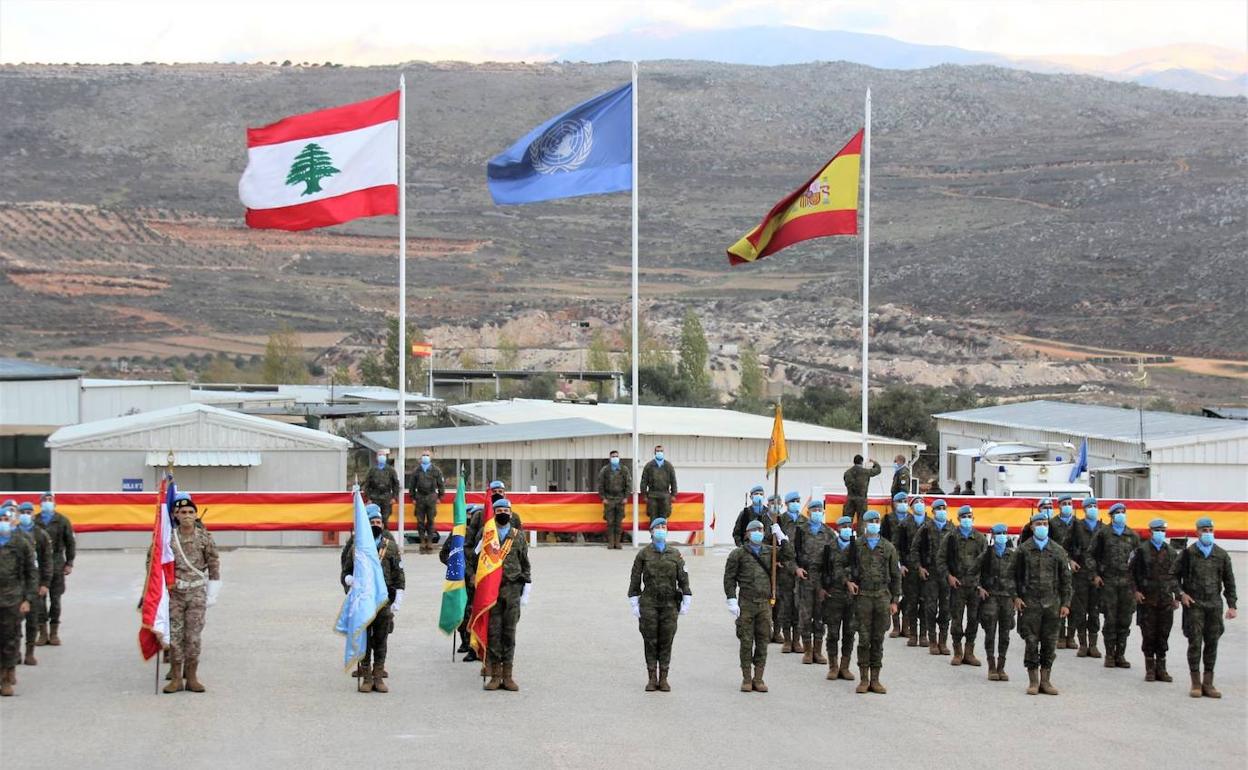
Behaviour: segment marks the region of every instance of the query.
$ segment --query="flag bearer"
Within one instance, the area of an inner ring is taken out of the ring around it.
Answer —
[[[1172,677],[1167,673],[1165,659],[1175,610],[1180,605],[1175,597],[1177,586],[1174,582],[1174,572],[1180,553],[1166,540],[1166,521],[1154,518],[1149,524],[1150,538],[1138,546],[1131,556],[1129,574],[1131,590],[1138,607],[1137,620],[1142,635],[1142,649],[1145,660],[1145,681],[1172,682]]]
[[[370,502],[365,508],[381,565],[388,593],[388,604],[380,609],[367,630],[365,653],[357,665],[356,675],[362,680],[358,691],[388,693],[388,688],[384,681],[388,674],[385,670],[389,634],[393,632],[395,615],[399,612],[403,600],[405,585],[405,576],[396,540],[385,525],[384,517],[378,505]],[[353,581],[354,559],[354,535],[349,538],[342,551],[340,578],[344,591],[349,593]]]
[[[41,497],[41,510],[36,522],[48,535],[51,542],[53,567],[51,584],[48,593],[49,605],[45,613],[41,613],[40,627],[38,644],[60,645],[59,628],[61,621],[61,597],[66,591],[66,579],[72,572],[76,550],[75,539],[72,524],[66,516],[56,511],[55,496],[49,490]]]
[[[168,694],[186,690],[202,694],[205,690],[197,675],[201,649],[201,638],[207,607],[215,603],[221,585],[218,553],[211,535],[204,528],[195,526],[198,516],[197,507],[189,494],[179,492],[175,498],[173,512],[178,524],[171,538],[175,567],[175,583],[169,589],[170,664],[170,681],[163,691]]]
[[[22,616],[31,611],[31,601],[37,594],[38,579],[35,552],[30,540],[14,535],[14,526],[6,510],[0,517],[0,696],[13,696],[16,683],[16,666],[19,660],[20,623]]]
[[[522,532],[513,524],[511,502],[504,497],[493,502],[493,516],[497,540],[493,543],[482,543],[482,548],[498,548],[502,554],[502,578],[496,602],[489,613],[487,655],[486,665],[490,678],[483,688],[488,691],[519,691],[519,686],[513,678],[513,666],[517,628],[522,608],[528,604],[531,588],[531,571],[526,542]],[[481,549],[466,552],[469,572],[475,575]]]
[[[1214,687],[1214,675],[1219,639],[1224,630],[1222,596],[1226,599],[1225,619],[1237,618],[1237,596],[1232,564],[1229,554],[1215,543],[1213,521],[1209,518],[1202,518],[1195,522],[1199,537],[1180,554],[1175,576],[1178,584],[1178,594],[1183,606],[1183,631],[1188,640],[1187,655],[1191,679],[1190,697],[1221,698],[1221,693]],[[1203,652],[1204,677],[1199,676]]]
[[[632,567],[628,595],[633,615],[639,623],[648,675],[647,692],[670,692],[668,678],[672,645],[677,628],[677,617],[687,613],[691,603],[691,592],[683,558],[677,549],[667,546],[667,519],[657,518],[650,521],[651,543],[638,551]]]
[[[860,680],[855,692],[861,694],[869,692],[883,694],[887,692],[879,678],[882,665],[884,636],[888,629],[888,617],[897,615],[901,592],[901,567],[896,547],[881,536],[880,513],[870,510],[863,516],[864,536],[856,540],[851,552],[850,576],[846,586],[854,600],[859,638],[857,653]]]
[[[473,573],[465,571],[465,590],[467,598],[463,620],[458,629],[461,642],[457,651],[465,654],[462,662],[474,662],[479,660],[470,642],[469,625],[474,590]],[[443,542],[439,554],[439,558],[442,564],[446,565],[450,556],[451,538],[447,537]],[[485,507],[477,504],[466,505],[465,513],[468,518],[476,517],[479,522]],[[468,548],[465,544],[465,554]]]

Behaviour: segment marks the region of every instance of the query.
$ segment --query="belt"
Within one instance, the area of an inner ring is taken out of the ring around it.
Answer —
[[[207,581],[202,579],[186,580],[179,579],[175,581],[174,589],[184,591],[191,590],[205,586]]]

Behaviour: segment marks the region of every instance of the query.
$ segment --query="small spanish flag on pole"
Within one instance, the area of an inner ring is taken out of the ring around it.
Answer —
[[[431,343],[417,342],[413,342],[411,345],[411,354],[413,357],[424,358],[428,358],[432,356],[433,350]]]
[[[783,426],[782,407],[778,402],[776,406],[774,423],[766,459],[766,469],[768,477],[787,461],[787,448]]]

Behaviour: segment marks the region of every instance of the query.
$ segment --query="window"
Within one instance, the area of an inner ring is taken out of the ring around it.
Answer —
[[[957,446],[949,445],[946,450],[946,468],[947,478],[956,482],[957,480],[957,456],[956,454]]]

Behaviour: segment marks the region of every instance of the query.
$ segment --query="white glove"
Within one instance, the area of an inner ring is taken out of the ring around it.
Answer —
[[[681,600],[680,606],[678,614],[681,615],[685,615],[688,613],[691,603],[691,595],[684,595]]]
[[[349,574],[344,577],[344,582],[347,587],[350,587],[353,583],[353,574]]]
[[[218,580],[209,580],[207,586],[207,593],[206,606],[214,606],[219,596],[222,585],[222,581]]]
[[[632,614],[635,619],[640,619],[639,596],[631,596],[629,599]]]
[[[531,583],[526,583],[522,591],[520,599],[520,607],[526,607],[529,601],[531,590]]]
[[[771,527],[771,532],[775,537],[778,543],[781,544],[787,542],[788,538],[781,529],[777,523],[773,523]]]
[[[404,597],[404,589],[397,589],[395,599],[391,604],[390,609],[392,614],[398,614]]]
[[[737,598],[728,598],[726,601],[728,609],[733,618],[735,619],[739,618],[740,612],[739,604]]]

